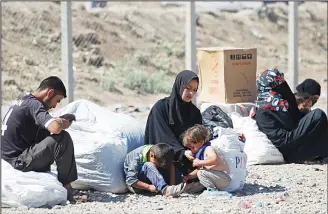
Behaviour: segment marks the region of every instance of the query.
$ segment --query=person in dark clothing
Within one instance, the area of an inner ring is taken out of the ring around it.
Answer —
[[[39,87],[34,93],[26,95],[18,99],[14,105],[12,105],[2,121],[1,156],[4,160],[11,164],[16,169],[25,172],[31,171],[42,172],[50,171],[50,166],[56,161],[58,175],[58,179],[68,191],[68,199],[73,203],[73,190],[69,184],[77,179],[77,171],[75,159],[73,142],[69,134],[63,130],[70,126],[75,117],[73,114],[67,114],[57,118],[53,118],[48,112],[49,109],[54,108],[62,99],[66,97],[66,90],[64,84],[58,77],[50,76],[42,81]]]
[[[277,69],[271,69],[264,71],[256,82],[258,93],[256,104],[256,110],[253,118],[255,119],[260,130],[267,135],[267,136],[283,155],[286,162],[289,163],[299,163],[316,158],[323,158],[328,156],[328,122],[326,114],[321,109],[316,109],[302,117],[302,115],[298,109],[295,97],[287,83],[284,79],[284,75]]]
[[[194,158],[191,151],[187,149],[183,146],[181,134],[189,128],[197,124],[202,124],[202,117],[198,108],[191,102],[198,89],[199,80],[197,75],[193,72],[189,70],[184,70],[178,74],[172,89],[170,96],[156,102],[156,103],[151,110],[147,121],[145,133],[145,144],[156,144],[160,142],[164,142],[172,146],[174,150],[174,165],[183,175],[187,175],[189,171],[194,169],[191,162]]]
[[[321,85],[316,81],[312,79],[306,79],[296,87],[297,93],[307,93],[311,95],[312,97],[312,106],[317,102],[320,96],[321,92]]]

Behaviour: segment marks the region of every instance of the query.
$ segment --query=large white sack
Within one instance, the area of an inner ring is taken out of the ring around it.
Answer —
[[[267,137],[264,133],[259,130],[255,120],[250,117],[243,117],[236,113],[232,113],[231,118],[233,122],[234,130],[241,133],[245,134],[246,142],[244,148],[245,153],[246,153],[248,158],[247,165],[264,164],[277,164],[284,163],[284,159],[283,156]]]
[[[144,134],[145,124],[126,114],[116,113],[85,100],[78,100],[55,112],[54,117],[68,113],[72,113],[77,117],[68,130],[74,142],[75,155],[77,166],[78,176],[78,180],[72,183],[72,187],[80,189],[94,189],[99,191],[103,191],[115,193],[122,193],[127,191],[125,183],[125,178],[123,168],[123,164],[127,153],[144,144]]]
[[[255,104],[253,103],[238,103],[234,104],[216,103],[202,103],[200,106],[200,111],[203,112],[209,107],[213,105],[215,105],[219,107],[229,116],[231,116],[232,113],[235,112],[239,114],[244,117],[249,116],[249,115],[251,108],[255,106]]]
[[[211,142],[212,145],[218,149],[220,153],[222,153],[229,167],[231,180],[230,184],[222,190],[225,191],[232,192],[243,189],[246,180],[247,172],[246,168],[247,160],[247,156],[244,152],[244,144],[239,140],[236,132],[230,128],[225,128],[219,127],[214,131],[218,131],[218,138],[213,139]]]
[[[17,207],[22,207],[35,208],[43,206],[48,206],[52,207],[58,204],[65,204],[67,200],[67,191],[63,186],[57,179],[56,175],[51,173],[31,172],[22,172],[13,168],[7,161],[1,160],[1,200],[2,206]]]

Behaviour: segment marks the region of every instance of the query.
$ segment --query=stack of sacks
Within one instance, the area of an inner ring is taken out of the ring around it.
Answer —
[[[243,133],[246,139],[244,151],[247,155],[247,165],[264,164],[280,164],[285,162],[283,156],[267,137],[266,135],[259,130],[255,120],[248,116],[251,110],[255,105],[253,103],[222,104],[222,103],[217,104],[209,103],[203,103],[200,107],[201,112],[204,112],[208,108],[213,105],[220,107],[225,113],[229,115],[232,120],[233,124],[233,129],[238,133]]]

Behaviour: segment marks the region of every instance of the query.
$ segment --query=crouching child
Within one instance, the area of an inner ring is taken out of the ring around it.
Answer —
[[[152,192],[161,192],[162,195],[167,196],[176,196],[180,195],[184,190],[187,184],[183,183],[176,185],[168,185],[163,176],[159,170],[160,168],[169,170],[169,183],[172,184],[174,183],[175,171],[173,163],[174,155],[174,151],[172,147],[166,144],[161,143],[154,145],[147,145],[139,147],[127,154],[124,164],[124,170],[126,178],[126,183],[129,190],[134,193],[141,193],[145,191]]]
[[[186,176],[184,176],[184,181],[194,178],[198,177],[201,184],[208,189],[215,190],[221,190],[229,185],[231,178],[229,175],[230,171],[227,163],[223,156],[217,148],[213,147],[209,141],[208,141],[210,134],[209,130],[205,126],[201,125],[195,125],[186,131],[183,136],[183,145],[191,150],[195,157],[193,161],[193,165],[196,169]]]

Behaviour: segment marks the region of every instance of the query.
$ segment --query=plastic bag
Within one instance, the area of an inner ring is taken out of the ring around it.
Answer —
[[[211,143],[215,149],[222,154],[227,162],[230,171],[231,183],[225,188],[221,190],[225,191],[232,192],[243,189],[246,179],[247,173],[246,168],[247,160],[247,156],[244,152],[244,144],[239,140],[238,135],[232,128],[226,128],[218,127],[214,130],[217,132],[218,136],[217,138],[211,141]]]
[[[201,112],[203,112],[208,108],[213,105],[220,107],[224,113],[225,112],[228,116],[231,116],[232,113],[235,112],[244,117],[249,116],[251,108],[255,106],[255,104],[253,103],[238,103],[234,104],[216,103],[202,103],[200,107]]]
[[[7,161],[1,160],[1,172],[2,176],[1,181],[2,188],[1,197],[2,206],[17,207],[21,207],[35,208],[45,206],[52,207],[58,204],[65,204],[67,200],[67,190],[63,186],[57,179],[55,175],[49,172],[48,173],[32,172],[22,172],[13,168]]]
[[[125,177],[123,169],[123,164],[127,153],[144,144],[144,134],[145,124],[126,114],[116,113],[101,107],[89,101],[83,100],[78,100],[55,112],[55,116],[71,113],[75,115],[76,119],[67,130],[73,139],[78,175],[78,180],[72,183],[72,187],[80,189],[94,189],[98,191],[104,191],[114,193],[123,193],[127,191],[125,181]]]
[[[214,132],[214,128],[217,127],[229,128],[233,128],[233,124],[231,118],[224,112],[223,112],[221,108],[215,105],[213,105],[209,107],[202,113],[203,123],[210,131],[210,140],[215,138],[216,137],[217,137]]]
[[[231,116],[234,126],[234,130],[244,133],[246,140],[244,150],[247,155],[248,159],[247,161],[247,165],[264,164],[275,164],[284,163],[284,159],[283,156],[267,137],[266,135],[259,130],[255,120],[250,117],[242,117],[236,113],[232,113]]]

